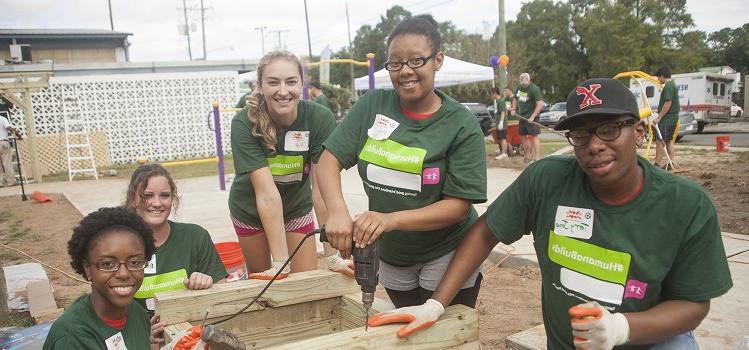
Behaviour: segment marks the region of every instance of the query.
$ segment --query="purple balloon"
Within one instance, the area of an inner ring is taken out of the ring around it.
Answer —
[[[489,61],[491,66],[497,67],[499,64],[499,57],[496,55],[492,55]]]

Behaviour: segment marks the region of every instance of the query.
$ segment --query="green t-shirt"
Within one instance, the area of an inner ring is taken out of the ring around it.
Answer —
[[[245,107],[247,103],[246,102],[247,97],[251,94],[251,92],[247,92],[249,93],[246,93],[240,97],[235,107],[236,108],[240,108],[240,109]]]
[[[529,118],[535,109],[537,101],[543,101],[544,98],[540,89],[537,85],[531,83],[528,87],[519,86],[515,94],[515,99],[516,97],[518,105],[517,107],[518,109],[517,114],[522,117]]]
[[[507,112],[506,114],[507,108],[505,102],[504,104],[504,99],[500,99],[496,100],[496,110],[492,112],[490,112],[497,128],[502,127],[502,128],[506,127],[508,119],[507,118]],[[500,120],[501,114],[501,113],[505,112],[505,116],[504,121]],[[503,125],[500,125],[501,122],[503,122]]]
[[[312,101],[329,109],[330,109],[329,100],[327,96],[323,94],[322,94],[317,97]]]
[[[193,272],[199,272],[211,276],[214,282],[221,280],[228,275],[208,232],[199,225],[193,224],[168,221],[171,231],[166,241],[158,248],[144,271],[145,276],[142,285],[134,297],[143,307],[150,311],[154,310],[153,299],[154,293],[185,289],[184,279],[189,277]]]
[[[410,119],[402,113],[398,96],[394,90],[377,90],[364,94],[324,145],[340,162],[345,169],[357,165],[369,202],[369,210],[384,213],[421,208],[441,200],[444,195],[465,199],[477,203],[486,202],[486,170],[483,134],[472,113],[455,100],[435,89],[443,102],[439,110],[430,118],[419,120]],[[472,205],[468,217],[461,222],[439,230],[415,232],[393,231],[384,234],[379,240],[381,258],[387,263],[398,266],[408,266],[433,260],[453,250],[458,244],[466,231],[478,216]]]
[[[492,233],[502,242],[508,244],[531,232],[542,275],[542,304],[549,349],[573,349],[569,307],[588,301],[596,301],[613,312],[632,312],[648,310],[664,300],[704,301],[724,294],[732,285],[715,208],[704,190],[692,182],[656,168],[642,158],[637,159],[644,172],[645,182],[642,192],[630,202],[619,206],[606,205],[594,196],[587,177],[574,158],[557,156],[534,162],[521,175],[487,210],[487,223]],[[621,349],[640,349],[648,346],[626,346]]]
[[[52,325],[43,346],[43,350],[90,350],[113,349],[141,350],[150,348],[149,336],[150,332],[150,326],[149,319],[144,309],[137,302],[132,302],[127,309],[127,322],[122,330],[115,329],[106,324],[96,314],[93,308],[88,293],[76,299],[66,311]],[[124,342],[124,347],[116,348],[115,344]]]
[[[665,125],[674,125],[677,123],[680,110],[680,103],[679,99],[678,90],[673,80],[668,80],[665,84],[660,96],[658,108],[660,112],[665,102],[670,101],[672,102],[670,107],[665,116],[661,119],[661,123]]]
[[[286,129],[277,130],[276,153],[264,146],[261,138],[253,136],[246,108],[239,112],[232,121],[231,138],[234,165],[236,176],[231,186],[228,203],[231,215],[243,223],[258,227],[262,226],[257,209],[255,193],[250,176],[252,171],[269,166],[282,200],[284,221],[304,216],[312,210],[309,176],[311,164],[317,163],[322,152],[322,143],[336,127],[335,120],[330,110],[319,105],[308,101],[299,101],[296,121]]]

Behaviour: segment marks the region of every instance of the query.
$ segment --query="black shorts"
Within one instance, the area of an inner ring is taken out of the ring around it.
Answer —
[[[520,120],[519,123],[519,133],[521,136],[528,135],[534,135],[532,136],[538,135],[541,133],[540,128],[539,126],[533,123],[531,123],[525,120]]]
[[[666,142],[670,142],[674,137],[674,135],[676,131],[676,126],[675,124],[671,125],[667,125],[662,123],[657,124],[661,134],[661,135]],[[658,139],[657,134],[656,135],[656,139]]]
[[[501,129],[503,130],[498,129],[494,129],[493,133],[494,132],[495,133],[494,138],[495,136],[495,143],[497,139],[498,140],[506,139],[506,129]]]

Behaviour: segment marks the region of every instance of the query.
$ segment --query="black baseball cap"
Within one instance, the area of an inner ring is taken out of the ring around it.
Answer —
[[[567,130],[576,121],[587,116],[614,116],[629,115],[634,119],[639,120],[639,111],[635,97],[629,89],[617,80],[605,78],[588,79],[579,85],[569,93],[566,102],[566,106],[567,118],[555,126],[554,130]]]

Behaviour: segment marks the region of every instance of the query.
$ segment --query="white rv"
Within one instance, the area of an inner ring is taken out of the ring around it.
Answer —
[[[734,82],[734,76],[702,72],[692,72],[694,73],[673,74],[672,78],[677,86],[681,110],[693,112],[698,123],[698,133],[702,132],[705,125],[734,121],[730,116],[731,97],[733,92]],[[639,79],[645,89],[647,98],[652,109],[656,111],[661,93],[650,81]],[[630,82],[630,89],[635,95],[638,101],[638,105],[641,109],[644,105],[640,96],[640,87],[633,78]]]

